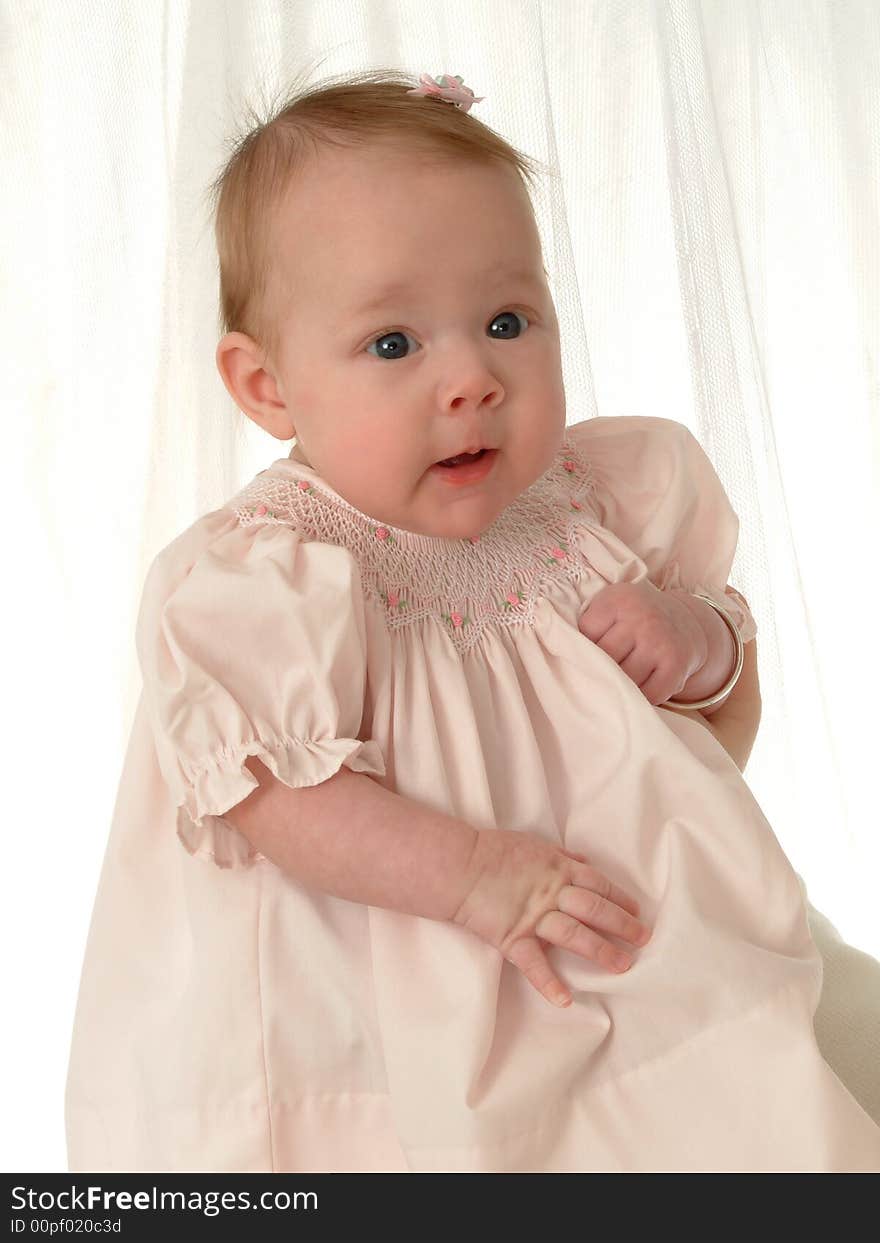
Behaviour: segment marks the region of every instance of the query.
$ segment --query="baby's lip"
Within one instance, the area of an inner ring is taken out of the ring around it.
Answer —
[[[461,448],[445,456],[444,459],[438,459],[438,461],[444,461],[463,454],[476,454],[482,450],[491,451],[495,447],[484,444],[473,445],[466,448]]]

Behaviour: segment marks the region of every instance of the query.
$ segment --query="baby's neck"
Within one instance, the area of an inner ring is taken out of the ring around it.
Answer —
[[[312,466],[311,465],[298,441],[288,456],[304,464]]]

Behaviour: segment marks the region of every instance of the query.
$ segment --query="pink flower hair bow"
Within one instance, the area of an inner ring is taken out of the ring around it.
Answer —
[[[436,80],[426,73],[421,73],[420,78],[420,86],[408,91],[407,94],[439,98],[449,102],[459,107],[465,112],[469,111],[473,103],[482,101],[485,97],[475,97],[473,91],[466,87],[461,76],[441,74]]]

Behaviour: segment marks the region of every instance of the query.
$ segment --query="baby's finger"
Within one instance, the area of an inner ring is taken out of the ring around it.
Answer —
[[[650,938],[652,930],[617,905],[601,897],[593,891],[571,884],[563,887],[557,896],[557,909],[589,927],[625,940],[636,946],[645,945]]]
[[[586,864],[590,863],[588,857],[582,854],[560,848],[560,852],[575,860]]]
[[[536,925],[536,934],[552,944],[577,954],[617,973],[624,972],[632,966],[632,957],[609,942],[574,917],[560,910],[554,910],[543,915]]]
[[[511,947],[506,956],[510,962],[520,970],[534,987],[551,1003],[558,1006],[568,1006],[571,1001],[571,996],[553,971],[537,937],[533,936],[526,936],[518,939]]]
[[[637,900],[631,896],[621,887],[611,882],[605,874],[595,868],[588,865],[582,865],[573,871],[573,883],[597,893],[603,898],[635,916],[639,916],[640,906]]]

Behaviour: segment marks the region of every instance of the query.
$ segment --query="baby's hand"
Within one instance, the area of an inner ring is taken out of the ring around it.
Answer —
[[[599,929],[641,947],[650,939],[651,931],[637,920],[639,904],[579,855],[562,850],[531,831],[480,830],[471,864],[467,895],[452,919],[498,949],[548,1000],[558,1005],[568,1005],[572,999],[552,969],[540,940],[565,948],[618,972],[628,969],[633,959],[592,929]]]
[[[616,661],[655,707],[679,694],[691,676],[705,665],[708,654],[706,633],[680,593],[661,591],[646,579],[639,582],[612,583],[600,590],[578,618],[578,629]]]

